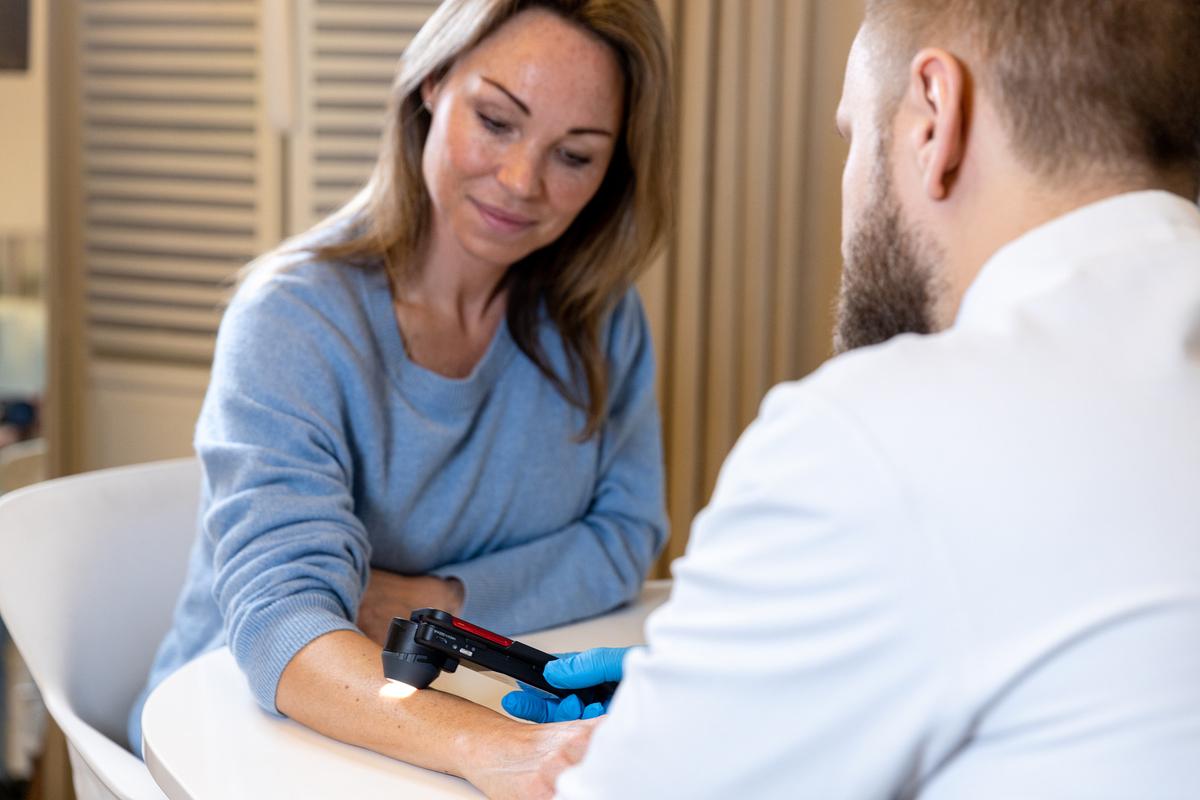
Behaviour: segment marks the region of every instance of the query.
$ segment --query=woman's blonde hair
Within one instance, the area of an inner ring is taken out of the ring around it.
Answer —
[[[530,8],[546,9],[592,33],[614,49],[625,76],[625,118],[607,173],[596,194],[559,239],[512,265],[501,284],[507,291],[507,321],[516,343],[567,400],[587,412],[584,438],[597,433],[607,413],[608,367],[600,332],[603,319],[652,259],[672,225],[673,139],[673,94],[666,34],[654,0],[444,0],[403,53],[390,95],[381,151],[370,180],[358,196],[314,230],[341,231],[342,239],[311,247],[317,257],[365,266],[383,263],[393,287],[405,285],[417,268],[416,260],[431,228],[432,204],[422,175],[422,156],[431,120],[422,103],[421,86],[429,79],[440,80],[457,60],[515,15]],[[571,375],[560,376],[551,368],[537,332],[542,305],[563,338]]]

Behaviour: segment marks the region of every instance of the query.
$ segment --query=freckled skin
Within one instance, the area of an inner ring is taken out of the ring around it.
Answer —
[[[423,173],[435,208],[430,256],[502,269],[558,238],[595,194],[606,172],[622,122],[624,79],[613,50],[601,40],[550,12],[532,9],[516,16],[458,61],[440,82],[423,86],[423,97],[433,110],[433,121],[423,157]],[[514,219],[514,225],[496,227],[480,212],[480,202]],[[529,115],[489,80],[498,83],[529,107]],[[609,131],[612,136],[572,133],[577,128]]]

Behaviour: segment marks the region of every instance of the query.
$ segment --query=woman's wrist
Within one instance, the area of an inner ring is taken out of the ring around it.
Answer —
[[[449,599],[444,610],[456,615],[461,612],[465,599],[465,588],[462,582],[456,578],[451,577],[442,579],[446,587],[447,594]]]
[[[490,797],[533,798],[549,798],[553,796],[555,783],[561,772],[579,762],[583,757],[598,719],[539,725],[532,725],[503,718],[489,721],[485,729],[476,729],[476,733],[464,741],[461,753],[463,770],[462,776]]]
[[[523,737],[525,729],[534,727],[497,714],[493,718],[479,717],[470,728],[459,732],[454,741],[455,761],[460,767],[458,775],[482,790],[487,783],[489,777],[520,753],[526,752],[529,748]]]

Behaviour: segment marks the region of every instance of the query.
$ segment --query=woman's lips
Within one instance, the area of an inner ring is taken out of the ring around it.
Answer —
[[[486,223],[493,229],[501,233],[510,234],[521,232],[532,226],[535,222],[528,218],[510,213],[484,203],[473,198],[469,198],[475,206]]]

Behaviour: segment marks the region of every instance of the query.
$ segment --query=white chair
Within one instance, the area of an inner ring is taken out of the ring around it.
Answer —
[[[126,718],[136,696],[144,684],[152,657],[169,625],[195,531],[201,474],[195,458],[107,470],[43,483],[0,497],[0,613],[42,694],[47,708],[67,738],[77,796],[82,800],[117,798],[136,800],[164,797],[140,759],[126,749]]]

